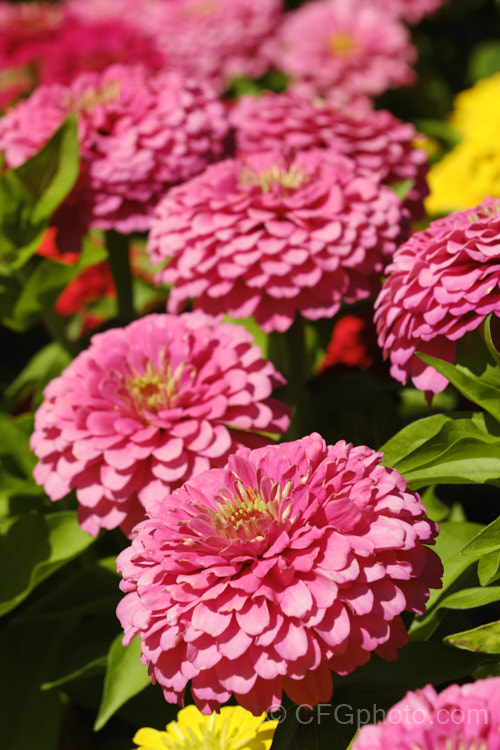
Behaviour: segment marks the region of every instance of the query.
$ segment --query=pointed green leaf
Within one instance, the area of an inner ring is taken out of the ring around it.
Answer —
[[[500,578],[500,549],[499,549],[482,556],[479,560],[478,565],[478,576],[482,586],[486,586]]]
[[[494,621],[469,630],[450,635],[445,638],[445,642],[458,648],[478,653],[500,654],[500,621]]]
[[[468,556],[478,556],[488,554],[497,550],[500,549],[500,517],[499,517],[485,528],[464,547],[461,554]]]
[[[21,516],[0,539],[0,568],[3,574],[0,580],[0,615],[4,615],[20,604],[31,592],[35,587],[61,567],[86,549],[94,540],[91,536],[82,531],[77,521],[76,512],[64,511],[45,515],[31,513]]]
[[[94,727],[95,731],[101,730],[116,711],[130,699],[146,688],[150,683],[147,668],[141,664],[140,659],[141,653],[140,640],[137,636],[127,648],[122,645],[122,634],[116,638],[111,647],[108,654],[107,668],[102,699],[97,718]]]

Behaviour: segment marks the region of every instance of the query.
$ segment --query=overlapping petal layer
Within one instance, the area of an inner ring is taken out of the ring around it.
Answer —
[[[114,65],[99,73],[84,73],[67,87],[55,84],[39,87],[29,99],[24,101],[0,120],[0,150],[5,154],[7,165],[15,167],[37,152],[70,113],[77,111],[82,163],[78,183],[65,205],[66,212],[73,211],[77,213],[83,226],[89,223],[102,229],[112,229],[124,233],[148,230],[150,216],[160,198],[168,188],[202,171],[207,164],[223,156],[229,129],[228,119],[224,108],[209,85],[189,80],[176,73],[151,73],[140,66]]]
[[[262,359],[260,350],[251,344],[251,337],[243,327],[222,323],[197,312],[179,316],[149,315],[124,328],[111,330],[93,337],[90,348],[81,354],[46,389],[44,402],[37,412],[31,446],[39,460],[33,475],[52,500],[58,500],[75,488],[79,504],[79,519],[83,529],[96,536],[100,528],[121,527],[127,533],[141,519],[148,504],[201,471],[224,464],[228,454],[243,445],[257,446],[268,442],[259,432],[283,433],[288,425],[288,407],[270,397],[273,387],[285,382],[271,364]]]
[[[149,237],[148,249],[154,264],[171,258],[169,265],[157,275],[158,280],[174,284],[168,302],[171,313],[181,309],[190,297],[195,299],[195,306],[211,314],[228,312],[236,318],[253,315],[265,331],[289,329],[298,310],[309,319],[333,316],[343,300],[351,302],[375,294],[379,284],[379,275],[392,255],[402,234],[402,209],[395,193],[380,182],[376,176],[362,173],[350,159],[330,152],[316,150],[300,153],[294,158],[271,152],[250,155],[211,166],[200,176],[170,191],[158,207]]]
[[[124,579],[121,585],[126,595],[117,608],[127,643],[140,632],[143,658],[153,679],[162,686],[166,701],[182,703],[187,682],[199,708],[208,714],[234,695],[239,703],[257,715],[280,704],[283,688],[295,702],[313,704],[329,700],[332,688],[330,669],[344,675],[369,660],[372,650],[391,660],[408,637],[399,615],[405,610],[422,613],[431,587],[440,587],[441,564],[436,554],[425,545],[432,544],[438,528],[427,517],[418,495],[408,490],[401,474],[380,465],[381,455],[364,446],[354,447],[342,441],[329,448],[318,434],[293,442],[254,450],[244,449],[229,457],[226,468],[203,473],[148,508],[148,519],[136,527],[132,545],[120,554],[116,563]]]
[[[500,678],[494,677],[467,684],[450,686],[438,694],[430,684],[421,690],[409,693],[388,711],[384,723],[362,726],[352,746],[353,750],[414,750],[418,748],[425,750],[500,750]]]
[[[235,128],[237,148],[243,154],[267,149],[271,150],[291,152],[305,149],[328,148],[350,157],[359,168],[376,173],[385,184],[394,185],[405,180],[413,180],[414,184],[404,201],[416,219],[422,216],[423,211],[422,200],[428,193],[426,174],[428,168],[426,151],[418,147],[418,134],[413,125],[400,121],[387,110],[375,110],[369,105],[340,106],[330,101],[308,98],[293,92],[278,94],[268,92],[259,98],[243,96],[231,111],[231,120]]]
[[[500,314],[500,207],[498,201],[488,198],[476,208],[452,214],[446,218],[431,223],[428,229],[416,233],[396,251],[393,262],[387,269],[385,282],[376,303],[375,319],[381,347],[386,358],[390,358],[392,375],[404,384],[410,376],[415,386],[421,390],[438,393],[446,387],[448,380],[417,357],[416,352],[432,355],[450,362],[454,361],[457,341],[469,331],[476,329],[490,313]]]

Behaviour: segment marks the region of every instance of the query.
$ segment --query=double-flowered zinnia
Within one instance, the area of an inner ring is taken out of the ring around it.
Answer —
[[[151,213],[167,189],[202,171],[207,164],[223,156],[229,128],[226,112],[213,90],[206,84],[186,79],[178,73],[151,73],[141,66],[114,65],[102,72],[81,74],[69,87],[56,84],[39,87],[29,99],[20,103],[0,121],[0,151],[4,153],[7,166],[16,167],[38,151],[69,114],[77,112],[81,155],[81,167],[78,181],[64,208],[59,209],[61,223],[73,225],[77,214],[81,226],[91,225],[105,230],[112,229],[124,233],[148,230]]]
[[[292,82],[308,86],[311,92],[327,94],[333,89],[350,98],[378,95],[389,88],[412,83],[415,77],[412,66],[416,58],[416,53],[404,24],[370,0],[311,0],[298,9],[287,14],[273,44],[274,65],[289,75]]]
[[[121,587],[126,594],[117,611],[125,632],[125,645],[140,633],[143,663],[148,664],[151,678],[162,686],[166,701],[182,703],[188,681],[196,704],[205,713],[210,713],[234,696],[240,704],[257,715],[280,706],[283,689],[295,703],[313,704],[330,699],[332,688],[331,670],[344,675],[368,661],[373,650],[386,659],[395,659],[408,637],[400,615],[405,610],[422,613],[431,587],[439,587],[442,568],[438,557],[427,545],[432,544],[438,528],[428,518],[417,493],[409,491],[401,474],[380,464],[382,456],[366,446],[355,447],[342,441],[329,447],[317,433],[300,440],[253,450],[243,448],[229,458],[226,467],[205,472],[148,507],[148,518],[136,527],[131,545],[118,556],[117,566],[123,577]]]
[[[153,263],[170,259],[168,266],[157,275],[158,280],[173,284],[168,303],[171,313],[180,310],[190,298],[195,298],[195,306],[211,314],[228,313],[237,318],[253,315],[264,331],[288,330],[297,312],[312,320],[335,315],[342,301],[353,302],[377,293],[379,284],[379,275],[391,258],[402,233],[402,207],[393,190],[382,184],[376,175],[360,171],[350,159],[328,151],[312,150],[290,156],[269,152],[252,154],[214,164],[198,177],[171,190],[159,206],[153,220],[148,246]]]
[[[340,106],[332,101],[308,98],[293,92],[278,94],[267,92],[258,98],[247,96],[242,97],[233,108],[230,114],[235,129],[237,149],[244,154],[266,149],[293,152],[298,150],[320,148],[331,149],[351,158],[359,168],[377,174],[385,184],[392,185],[408,180],[413,182],[404,202],[415,216],[420,217],[423,212],[422,200],[428,193],[426,180],[427,164],[427,154],[418,144],[418,134],[413,125],[400,121],[387,110],[374,110],[370,105],[360,103]]]
[[[282,433],[288,426],[288,407],[271,398],[273,388],[285,382],[271,364],[263,359],[259,348],[251,344],[252,338],[244,328],[212,319],[199,313],[188,313],[180,316],[150,315],[122,328],[95,335],[89,348],[80,354],[45,390],[43,403],[37,411],[31,445],[39,460],[33,474],[52,500],[58,500],[75,489],[79,505],[79,520],[83,529],[94,535],[102,528],[120,527],[128,534],[136,522],[143,518],[148,504],[201,471],[224,464],[228,455],[242,445],[257,446],[270,441],[259,433]]]
[[[352,750],[480,750],[500,750],[500,678],[493,677],[467,684],[450,686],[438,694],[430,684],[415,692],[410,692],[388,711],[383,722],[361,727],[359,734],[352,745]]]
[[[170,722],[164,732],[149,728],[142,728],[135,734],[134,743],[139,746],[138,750],[269,750],[277,724],[277,720],[267,721],[264,713],[257,717],[240,706],[224,707],[218,714],[214,713],[208,716],[201,713],[195,706],[191,705],[179,711],[176,721]]]
[[[447,386],[447,379],[417,357],[417,351],[454,363],[457,341],[467,333],[479,327],[486,317],[493,313],[500,317],[500,203],[488,197],[477,208],[452,214],[446,218],[432,222],[426,230],[416,233],[396,251],[392,264],[387,269],[385,282],[376,303],[375,318],[380,344],[386,358],[390,358],[392,376],[404,384],[410,376],[417,389],[437,394]]]

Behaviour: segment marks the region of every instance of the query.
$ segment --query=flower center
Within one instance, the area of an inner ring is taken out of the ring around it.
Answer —
[[[476,211],[467,214],[467,218],[470,223],[475,223],[473,222],[479,221],[484,218],[492,218],[498,216],[500,213],[500,200],[494,200],[489,206],[485,206],[481,207]]]
[[[219,3],[215,0],[199,0],[194,2],[193,2],[186,8],[185,12],[186,16],[190,17],[194,17],[206,15],[209,15],[215,12],[219,9]]]
[[[269,193],[274,186],[278,186],[282,188],[286,191],[298,189],[309,180],[309,176],[303,171],[299,169],[293,163],[288,169],[277,164],[271,167],[257,173],[246,164],[241,171],[239,179],[240,184],[246,186],[256,186],[260,188],[263,193]]]
[[[95,107],[113,102],[118,100],[120,91],[120,81],[110,81],[99,88],[91,87],[87,88],[80,94],[73,99],[72,104],[75,109],[89,112]]]
[[[126,400],[132,403],[135,410],[142,415],[148,414],[157,414],[160,410],[172,408],[176,405],[178,394],[178,382],[185,365],[181,363],[173,372],[172,365],[169,361],[163,370],[156,368],[148,361],[144,372],[135,374],[124,379],[126,391]]]
[[[215,499],[218,510],[210,510],[212,524],[217,534],[229,540],[241,539],[245,541],[263,540],[269,527],[273,522],[283,523],[289,519],[292,508],[291,502],[282,502],[290,497],[293,482],[288,482],[284,487],[279,483],[273,483],[268,479],[266,489],[258,489],[246,486],[237,478],[233,489],[225,488],[221,489]]]
[[[351,35],[345,32],[336,32],[331,35],[328,41],[328,48],[333,56],[343,58],[347,58],[353,55],[358,46],[355,38]]]

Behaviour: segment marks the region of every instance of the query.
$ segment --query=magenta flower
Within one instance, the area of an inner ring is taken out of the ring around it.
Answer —
[[[422,613],[431,587],[439,587],[442,569],[439,559],[426,545],[432,544],[438,528],[427,517],[418,495],[408,490],[401,474],[380,465],[381,455],[364,446],[355,447],[342,441],[329,447],[317,433],[297,441],[255,450],[243,449],[229,457],[226,468],[207,471],[148,508],[148,519],[136,527],[132,545],[118,556],[117,566],[124,579],[120,587],[127,593],[116,611],[125,631],[125,645],[140,632],[143,662],[149,664],[150,676],[162,686],[166,701],[182,703],[187,681],[199,709],[208,714],[232,697],[255,714],[280,705],[283,688],[294,702],[313,704],[330,699],[332,688],[330,670],[345,675],[368,661],[373,650],[386,659],[393,659],[408,637],[399,614],[405,610]]]
[[[395,252],[392,264],[386,269],[386,280],[376,302],[375,318],[379,339],[385,358],[390,358],[392,376],[404,384],[410,376],[416,388],[434,393],[442,391],[448,383],[447,379],[417,357],[416,351],[454,363],[456,342],[468,332],[477,328],[490,313],[500,314],[500,206],[498,201],[488,198],[475,209],[455,213],[446,218],[431,223],[428,229],[416,233]]]
[[[269,41],[274,35],[281,20],[282,0],[176,0],[172,2],[164,2],[162,20],[157,32],[159,45],[166,55],[173,69],[181,71],[186,75],[210,81],[217,90],[223,91],[235,76],[247,76],[256,78],[264,74],[270,66],[270,58],[266,48]]]
[[[430,684],[415,692],[410,692],[387,712],[384,723],[362,726],[352,746],[352,750],[413,750],[417,748],[439,750],[500,750],[500,678],[492,677],[462,686],[452,685],[438,695]]]
[[[311,320],[336,314],[342,300],[350,302],[370,296],[378,287],[378,276],[394,251],[401,233],[401,205],[394,192],[379,182],[376,176],[361,174],[351,160],[331,152],[309,151],[290,158],[271,152],[250,155],[238,160],[227,160],[209,168],[199,177],[172,190],[160,204],[152,224],[148,247],[153,264],[171,257],[169,265],[156,276],[160,281],[174,284],[168,303],[171,313],[180,310],[189,298],[195,298],[195,306],[209,313],[227,312],[237,318],[252,315],[265,331],[289,329],[297,310]]]
[[[55,84],[38,88],[33,94],[0,120],[0,149],[5,155],[8,167],[18,166],[37,151],[71,112],[77,111],[82,161],[80,178],[67,204],[66,223],[74,222],[69,209],[77,210],[80,223],[125,233],[148,230],[150,216],[160,198],[168,188],[191,177],[203,170],[205,166],[223,155],[229,128],[226,112],[213,90],[204,84],[188,80],[176,73],[152,73],[139,66],[116,66],[108,67],[103,73],[87,73],[80,76],[68,87]]]
[[[374,96],[391,87],[406,85],[412,83],[415,76],[411,66],[417,57],[406,28],[402,23],[370,0],[311,0],[297,10],[287,14],[273,46],[274,64],[292,77],[292,82],[307,83],[311,91],[326,94],[333,88],[353,98],[363,95]]]
[[[45,390],[45,401],[37,412],[31,446],[39,460],[33,475],[52,500],[58,500],[75,488],[79,504],[79,519],[83,529],[95,536],[101,528],[121,527],[127,533],[145,514],[144,507],[201,471],[225,464],[228,455],[242,445],[257,446],[269,442],[260,432],[283,433],[289,424],[288,407],[270,397],[273,388],[284,383],[283,378],[250,342],[252,338],[242,327],[220,322],[197,312],[180,316],[150,315],[124,327],[93,336],[89,349],[80,354]]]
[[[415,218],[421,218],[424,212],[423,200],[429,193],[426,178],[428,167],[427,153],[415,144],[418,134],[412,124],[403,123],[386,110],[375,111],[370,105],[339,106],[331,102],[307,98],[292,92],[280,94],[268,92],[259,98],[248,96],[242,97],[230,113],[232,123],[236,130],[237,149],[242,153],[249,153],[266,149],[292,152],[303,149],[330,148],[351,158],[362,169],[378,174],[382,182],[390,186],[409,179],[416,181],[404,202]]]

